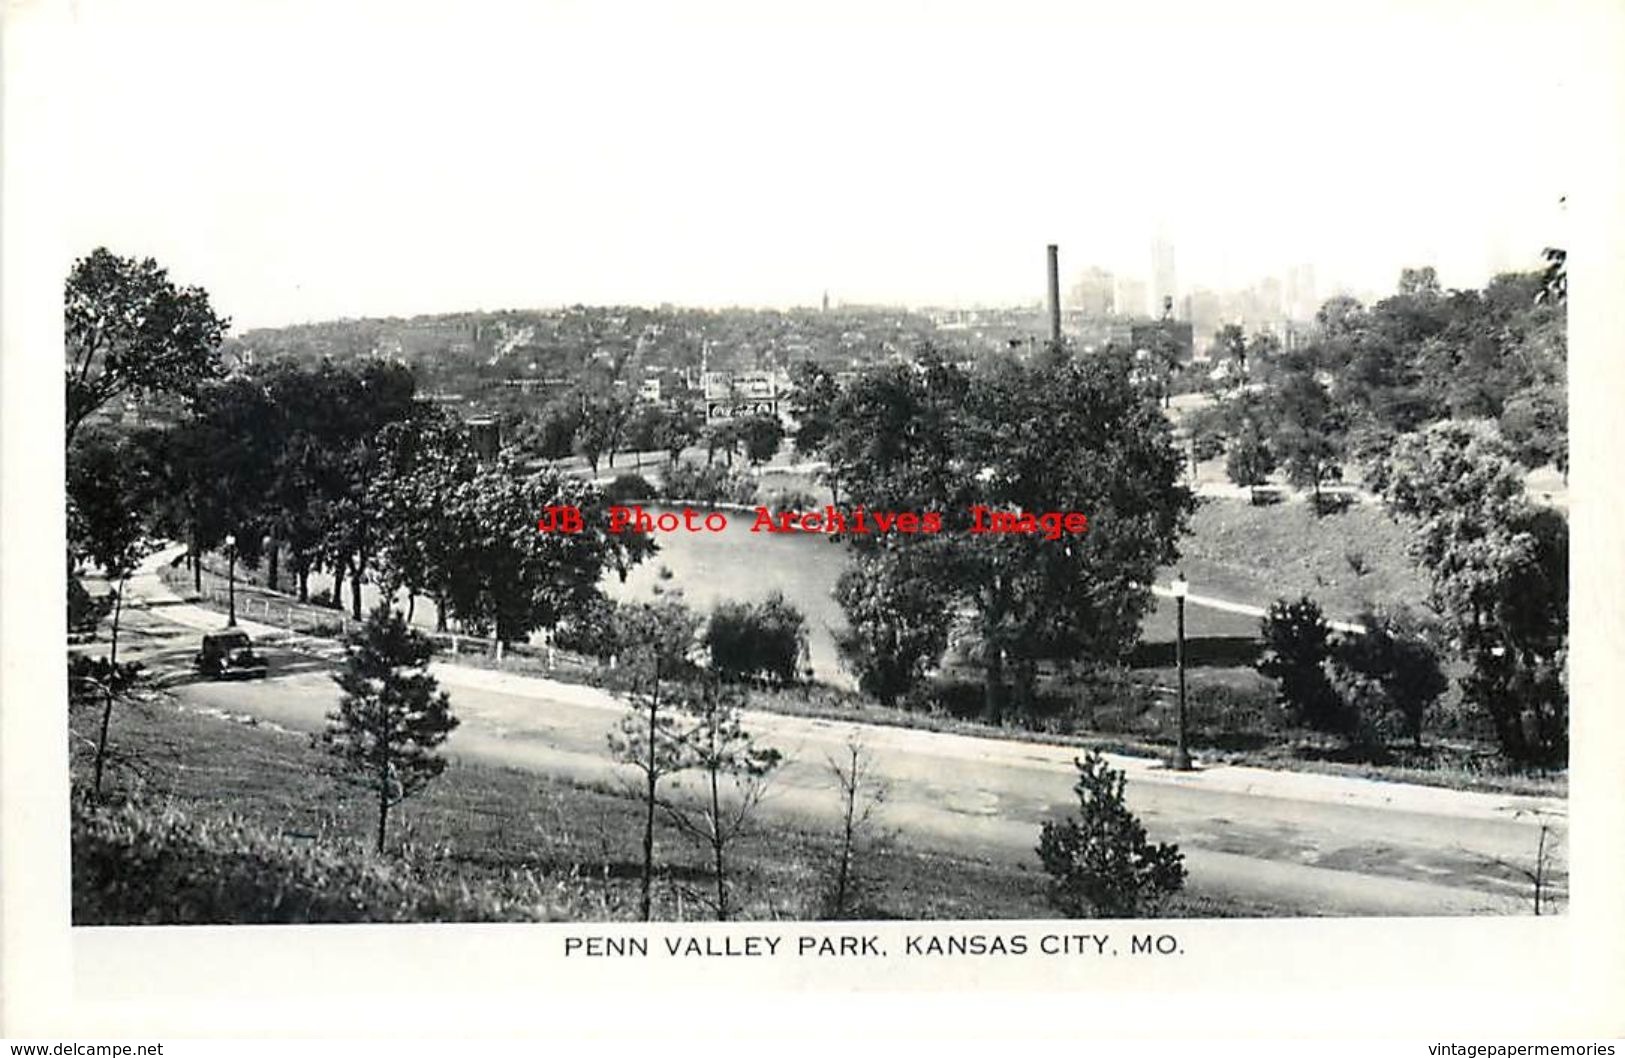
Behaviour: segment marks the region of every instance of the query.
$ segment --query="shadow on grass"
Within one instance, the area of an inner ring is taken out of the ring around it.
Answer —
[[[1263,644],[1254,636],[1203,636],[1186,638],[1186,663],[1188,667],[1218,667],[1222,668],[1251,667],[1260,655]],[[1132,668],[1158,668],[1176,665],[1176,644],[1172,642],[1144,642],[1139,645],[1131,655],[1129,663]]]

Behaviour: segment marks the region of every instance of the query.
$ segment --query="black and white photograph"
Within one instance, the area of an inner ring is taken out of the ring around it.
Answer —
[[[975,968],[979,960],[1177,963],[1201,921],[1364,920],[1380,930],[1522,919],[1526,936],[1571,913],[1570,763],[1582,716],[1615,710],[1618,688],[1571,678],[1571,586],[1594,571],[1569,535],[1606,438],[1570,469],[1570,263],[1585,298],[1573,142],[1576,28],[1620,21],[1605,5],[1049,5],[490,4],[468,8],[152,3],[66,3],[29,27],[51,45],[58,96],[28,105],[55,149],[23,185],[53,184],[59,211],[27,281],[60,311],[61,382],[27,398],[40,491],[7,491],[4,517],[50,523],[28,561],[55,594],[34,610],[58,691],[29,701],[59,781],[39,804],[66,860],[65,925],[132,945],[157,928],[526,925],[564,967],[706,957]],[[46,347],[27,349],[36,378],[56,377]],[[6,85],[45,83],[19,58]]]

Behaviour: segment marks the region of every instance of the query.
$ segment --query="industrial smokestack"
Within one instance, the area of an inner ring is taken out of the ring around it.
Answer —
[[[1057,344],[1061,341],[1061,311],[1059,293],[1058,246],[1050,243],[1047,247],[1048,284],[1048,303],[1050,318],[1050,342]]]

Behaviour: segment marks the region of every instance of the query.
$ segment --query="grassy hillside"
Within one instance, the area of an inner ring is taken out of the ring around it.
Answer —
[[[1373,603],[1425,605],[1428,592],[1427,574],[1407,554],[1408,527],[1394,521],[1375,503],[1358,504],[1343,512],[1316,517],[1308,503],[1283,503],[1256,507],[1242,500],[1205,499],[1193,517],[1190,532],[1180,543],[1182,560],[1174,569],[1183,569],[1194,593],[1263,606],[1277,598],[1310,595],[1332,617],[1348,619]]]
[[[456,763],[392,824],[389,855],[379,857],[366,847],[372,821],[365,800],[330,774],[326,759],[299,735],[189,713],[163,700],[121,714],[113,732],[122,757],[137,767],[114,772],[115,804],[99,807],[76,795],[74,815],[74,920],[76,924],[627,919],[636,918],[641,818],[639,803],[616,790],[583,788],[508,769]],[[919,850],[893,839],[871,857],[864,918],[1051,918],[1042,871]],[[833,835],[786,827],[763,828],[741,844],[736,867],[741,917],[753,919],[821,918]],[[706,859],[664,826],[658,837],[657,918],[708,919]],[[1183,894],[1164,913],[1176,916],[1268,915],[1278,910]]]

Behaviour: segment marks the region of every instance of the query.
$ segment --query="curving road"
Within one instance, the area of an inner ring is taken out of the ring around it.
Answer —
[[[1228,766],[1177,774],[1141,758],[1112,758],[1128,775],[1127,797],[1155,840],[1177,841],[1185,854],[1193,890],[1248,899],[1303,915],[1527,913],[1533,894],[1520,869],[1532,869],[1543,820],[1564,844],[1567,802]],[[889,788],[881,822],[906,843],[1036,866],[1034,848],[1041,822],[1073,811],[1074,748],[752,712],[746,724],[788,758],[775,777],[763,810],[800,821],[833,826],[838,800],[827,760],[844,753],[848,738],[861,737]],[[446,745],[449,755],[586,780],[614,779],[622,773],[608,755],[606,736],[626,707],[600,689],[462,666],[434,666],[463,723]],[[331,673],[332,644],[287,642],[286,633],[245,622],[251,634],[283,644],[270,647],[272,678],[239,683],[196,682],[186,671],[201,629],[221,626],[221,615],[181,602],[152,576],[140,576],[131,585],[141,602],[127,612],[124,656],[142,656],[157,672],[170,674],[174,693],[191,708],[250,716],[296,731],[318,730],[338,699]],[[1559,864],[1554,877],[1558,896],[1567,880]]]

